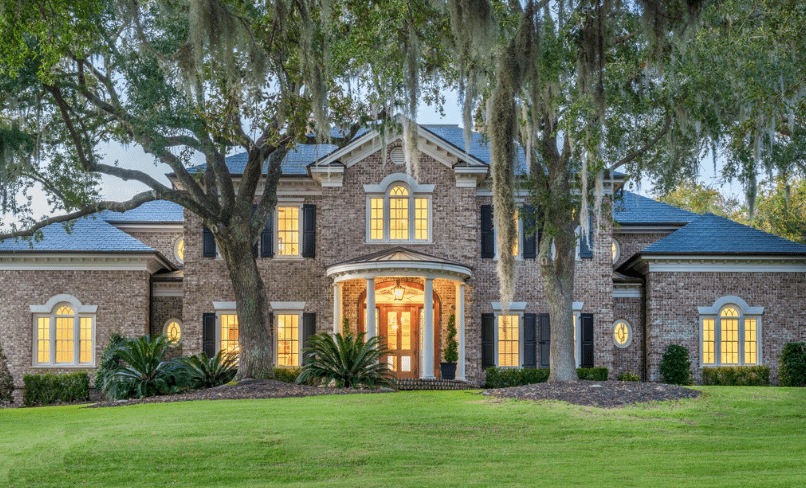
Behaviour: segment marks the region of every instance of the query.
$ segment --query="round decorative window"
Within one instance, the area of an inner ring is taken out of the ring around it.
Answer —
[[[620,256],[620,246],[616,240],[615,239],[611,239],[611,244],[612,262],[615,264],[618,260]]]
[[[171,319],[164,325],[164,333],[167,337],[170,342],[178,342],[181,338],[181,324],[179,320],[175,319]]]
[[[624,348],[630,344],[632,339],[632,335],[631,328],[628,322],[624,320],[617,320],[614,325],[614,342],[617,347]]]
[[[184,262],[184,238],[179,238],[175,243],[174,250],[175,256],[178,261],[182,263]]]

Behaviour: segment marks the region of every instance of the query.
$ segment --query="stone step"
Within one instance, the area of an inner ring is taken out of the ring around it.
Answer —
[[[398,379],[397,384],[398,390],[461,390],[474,388],[478,388],[464,381],[456,380],[434,379],[418,379],[408,378],[406,379]]]

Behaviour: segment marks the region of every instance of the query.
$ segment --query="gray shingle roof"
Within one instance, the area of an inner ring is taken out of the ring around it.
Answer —
[[[299,144],[285,156],[281,164],[282,174],[287,175],[303,175],[307,174],[307,165],[335,151],[338,147],[331,144],[315,145]],[[243,152],[227,157],[225,161],[230,173],[234,175],[242,175],[247,164],[247,153]],[[204,172],[206,168],[206,164],[202,164],[187,169],[191,173],[197,173]]]
[[[423,125],[422,127],[438,137],[449,143],[464,153],[465,149],[464,129],[456,125]],[[487,142],[483,136],[476,132],[472,132],[472,137],[469,149],[469,153],[474,157],[489,165],[491,162],[490,149]],[[525,174],[526,163],[524,151],[520,147],[518,151],[519,159],[519,166],[516,170],[516,174]]]
[[[640,254],[645,255],[661,254],[720,255],[801,255],[806,256],[806,246],[741,224],[711,213],[707,213],[642,250]]]
[[[625,190],[622,199],[614,202],[613,214],[614,220],[621,224],[683,224],[691,222],[699,218],[698,214],[677,208],[672,206]]]
[[[42,229],[43,239],[38,242],[17,241],[10,239],[0,242],[0,252],[30,251],[35,252],[49,251],[102,252],[156,252],[152,248],[99,218],[85,217],[77,220],[69,235],[61,223],[52,224]]]
[[[122,213],[105,210],[98,214],[100,218],[108,222],[183,222],[183,207],[175,203],[163,200],[159,200],[146,203],[134,209]]]

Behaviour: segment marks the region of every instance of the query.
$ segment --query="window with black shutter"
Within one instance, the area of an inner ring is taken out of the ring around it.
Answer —
[[[216,343],[215,339],[216,325],[216,317],[215,313],[203,313],[203,352],[210,358],[216,355]]]
[[[581,348],[581,356],[580,367],[586,368],[590,368],[594,367],[594,325],[593,314],[581,314],[581,333],[582,337]]]
[[[550,322],[550,315],[547,313],[539,314],[538,323],[538,329],[539,336],[538,341],[540,368],[550,368],[550,337],[551,333]]]
[[[302,347],[304,351],[309,347],[309,341],[310,337],[316,334],[316,313],[303,313]],[[303,363],[310,354],[303,351]]]
[[[495,340],[495,321],[494,314],[482,314],[482,368],[492,367],[496,366],[495,357],[494,338]]]
[[[495,238],[493,218],[493,209],[492,205],[481,205],[481,258],[494,258],[495,254]]]
[[[202,257],[216,257],[217,254],[216,249],[216,244],[214,236],[211,230],[205,226],[203,228],[203,250]]]
[[[536,357],[537,353],[537,326],[536,328],[537,316],[533,313],[526,313],[523,317],[524,334],[523,332],[524,342],[524,355],[523,368],[537,368],[537,363]]]
[[[536,228],[536,217],[533,206],[525,204],[523,213],[524,217],[523,221],[524,241],[523,258],[528,259],[536,259],[537,247],[539,244],[539,232]]]
[[[303,214],[302,252],[302,257],[315,258],[316,233],[316,205],[305,204],[302,206]]]

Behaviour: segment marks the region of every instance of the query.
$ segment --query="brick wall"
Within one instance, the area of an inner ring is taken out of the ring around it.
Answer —
[[[157,297],[155,296],[151,298],[151,325],[150,334],[154,336],[163,334],[163,328],[169,319],[177,319],[182,323],[182,316],[183,308],[182,297]],[[182,334],[186,331],[183,325]]]
[[[182,237],[182,232],[132,232],[127,233],[152,248],[159,252],[172,263],[176,266],[181,267],[182,263],[175,257],[174,247],[178,239]]]
[[[611,326],[610,333],[611,342],[614,346],[614,355],[613,368],[610,374],[610,379],[615,380],[619,374],[629,371],[640,376],[645,380],[644,375],[645,364],[644,357],[644,325],[643,300],[639,298],[614,298],[614,321],[623,319],[629,323],[632,331],[632,339],[629,345],[624,348],[616,347],[613,341],[614,330]]]
[[[613,237],[619,244],[620,248],[620,254],[619,258],[615,264],[614,268],[620,266],[635,254],[662,238],[667,236],[671,232],[643,233],[623,233],[615,230]]]

